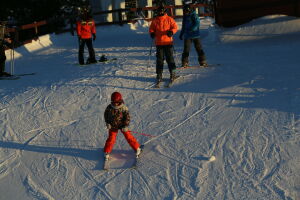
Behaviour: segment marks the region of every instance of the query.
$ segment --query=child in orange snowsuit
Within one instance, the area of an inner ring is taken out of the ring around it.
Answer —
[[[155,39],[156,49],[156,72],[157,76],[156,78],[158,83],[162,81],[162,75],[163,71],[164,59],[166,59],[168,66],[170,74],[170,80],[172,81],[176,78],[176,74],[175,73],[176,67],[173,52],[174,51],[173,44],[173,35],[177,32],[178,28],[176,23],[174,19],[166,14],[166,10],[164,6],[160,6],[157,10],[157,12],[158,16],[154,18],[149,28],[149,31],[151,38]]]
[[[137,141],[134,136],[132,136],[131,132],[128,128],[130,121],[130,117],[128,109],[124,104],[124,102],[122,98],[122,95],[118,92],[114,92],[111,96],[111,104],[108,105],[104,113],[104,117],[109,134],[104,147],[105,159],[107,160],[109,159],[109,155],[111,152],[116,141],[118,130],[122,130],[121,131],[125,137],[125,138],[129,144],[136,153],[136,157],[137,156],[141,153],[140,145]]]

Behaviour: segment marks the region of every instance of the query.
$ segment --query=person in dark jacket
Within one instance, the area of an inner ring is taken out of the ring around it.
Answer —
[[[193,43],[198,55],[198,61],[200,65],[201,66],[206,67],[207,65],[204,51],[203,51],[200,39],[200,28],[199,30],[200,24],[200,20],[194,9],[192,8],[190,4],[186,4],[185,6],[184,4],[184,13],[181,32],[180,33],[180,39],[183,40],[184,38],[184,49],[182,55],[182,67],[187,67],[189,63],[189,55],[191,44]]]
[[[6,59],[5,50],[7,47],[10,47],[12,42],[9,36],[6,32],[5,22],[0,22],[0,77],[6,77],[13,76],[5,71],[5,63]]]
[[[104,117],[109,134],[105,144],[104,151],[105,160],[109,160],[109,155],[111,152],[116,141],[117,134],[120,129],[129,144],[136,153],[137,158],[141,152],[140,144],[137,141],[134,136],[132,136],[131,132],[128,128],[130,121],[130,117],[128,109],[125,105],[122,96],[119,92],[114,92],[111,96],[111,104],[109,104],[105,110],[104,115]]]

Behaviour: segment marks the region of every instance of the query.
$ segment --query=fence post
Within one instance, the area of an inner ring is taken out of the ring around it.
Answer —
[[[122,26],[123,26],[123,24],[122,13],[121,8],[118,12],[119,25]]]
[[[38,35],[38,31],[37,22],[35,21],[34,23],[35,31],[36,37]]]

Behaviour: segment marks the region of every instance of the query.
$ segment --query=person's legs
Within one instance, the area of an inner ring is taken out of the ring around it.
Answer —
[[[79,50],[78,54],[79,64],[82,65],[84,64],[84,52],[85,40],[83,39],[79,39]]]
[[[156,67],[157,81],[161,81],[162,79],[163,68],[164,62],[164,51],[162,46],[156,46]]]
[[[121,132],[125,135],[124,136],[128,143],[131,147],[133,149],[136,151],[140,146],[140,145],[137,141],[135,137],[133,136],[132,135],[130,131],[126,131],[128,132]]]
[[[188,57],[189,59],[189,55],[191,43],[191,39],[185,39],[184,42],[184,49],[182,55],[182,67],[187,67],[189,62]]]
[[[87,41],[86,39],[87,48],[88,46],[89,56],[89,63],[95,63],[97,62],[95,58],[95,52],[93,46],[92,39],[88,39]]]
[[[200,39],[201,38],[197,38],[193,40],[195,49],[196,49],[198,56],[198,61],[201,66],[208,64],[206,62],[205,53],[204,53]]]
[[[176,73],[175,72],[176,68],[176,64],[175,64],[173,52],[174,52],[173,45],[168,45],[170,46],[166,46],[165,49],[166,61],[167,61],[170,74],[170,77],[171,81],[174,81],[176,77]]]
[[[104,149],[104,153],[108,154],[111,153],[111,152],[116,141],[116,137],[117,137],[118,130],[110,129],[109,132],[109,136],[106,141]]]

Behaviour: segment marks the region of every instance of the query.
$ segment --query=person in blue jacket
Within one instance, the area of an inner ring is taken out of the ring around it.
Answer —
[[[181,32],[179,37],[181,41],[182,40],[184,39],[184,49],[182,55],[182,67],[187,67],[189,62],[189,55],[191,44],[193,43],[198,55],[198,61],[200,65],[200,66],[207,67],[207,65],[204,51],[203,51],[200,39],[200,28],[199,30],[200,24],[200,20],[194,9],[189,4],[185,4],[183,10],[184,14],[182,23],[182,27]]]

